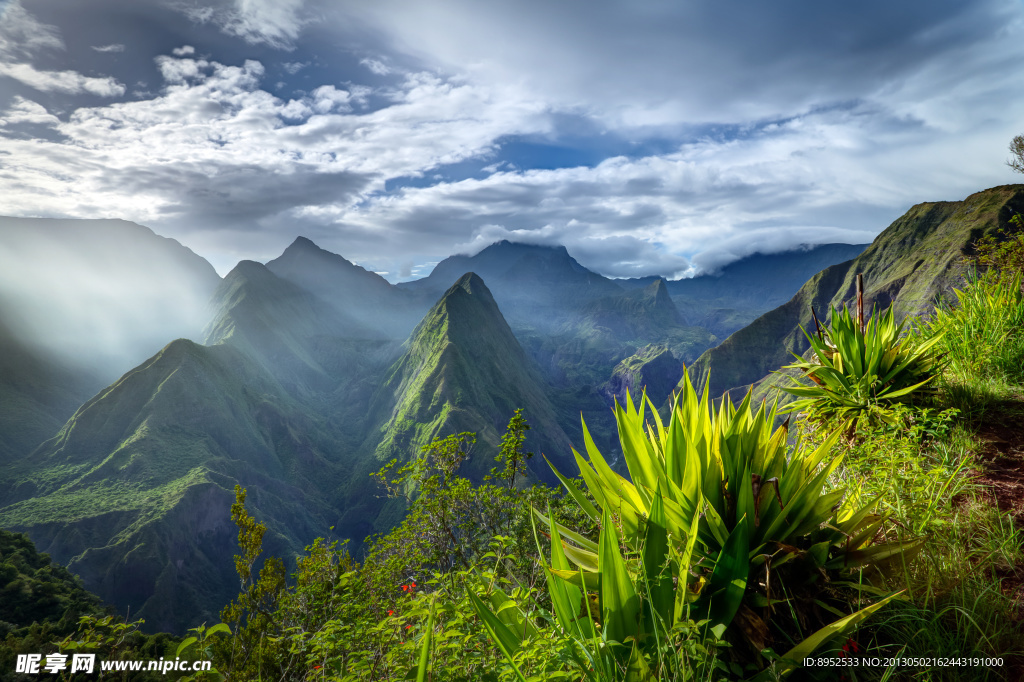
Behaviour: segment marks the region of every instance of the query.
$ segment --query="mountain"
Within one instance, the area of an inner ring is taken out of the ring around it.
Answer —
[[[762,314],[788,301],[808,278],[827,267],[854,258],[866,249],[868,244],[822,244],[771,254],[756,253],[728,264],[715,273],[684,279],[670,281],[666,283],[674,302],[692,325],[704,327],[721,339],[745,326]],[[649,286],[657,277],[616,280],[624,288]]]
[[[32,349],[18,338],[5,323],[12,317],[0,312],[0,465],[31,452],[41,442],[54,434],[82,402],[101,386],[101,382],[87,372],[70,367],[58,360]]]
[[[62,220],[0,217],[0,294],[5,311],[20,318],[16,331],[21,341],[37,352],[61,360],[66,366],[97,375],[105,384],[161,349],[171,338],[186,337],[197,341],[207,318],[206,303],[221,279],[208,262],[174,240],[158,236],[147,228],[122,220]]]
[[[357,359],[350,357],[368,345],[375,347],[385,343],[384,333],[369,327],[329,305],[306,290],[274,274],[267,266],[251,261],[241,261],[225,278],[213,295],[210,308],[214,316],[205,331],[205,345],[230,344],[258,362],[290,390],[332,390]]]
[[[158,236],[142,226],[120,220],[59,220],[0,217],[0,464],[27,455],[44,440],[52,436],[84,401],[105,385],[164,346],[168,340],[185,335],[197,339],[207,317],[206,303],[221,280],[209,263],[175,241]]]
[[[352,263],[341,256],[322,249],[307,238],[299,237],[278,257],[265,264],[270,272],[301,287],[334,307],[346,318],[362,320],[364,326],[375,328],[389,337],[404,340],[429,307],[421,297],[396,287],[380,276]]]
[[[658,278],[645,288],[623,292],[618,292],[614,295],[593,300],[583,305],[581,310],[569,324],[576,327],[584,325],[596,330],[601,330],[617,340],[625,341],[668,333],[677,328],[686,326],[686,322],[671,298],[665,280]]]
[[[27,532],[41,548],[82,576],[87,586],[118,609],[145,617],[149,627],[177,631],[217,617],[216,610],[238,591],[231,571],[236,532],[228,513],[236,483],[249,489],[252,510],[268,525],[268,549],[292,557],[314,537],[327,534],[346,505],[354,452],[362,438],[361,421],[343,418],[335,408],[334,391],[364,371],[374,348],[388,344],[296,285],[279,278],[261,264],[243,261],[225,278],[215,293],[205,347],[183,338],[173,342],[81,406],[53,438],[0,472],[7,486],[0,494],[0,526]]]
[[[402,510],[384,509],[367,478],[385,456],[409,460],[433,437],[465,430],[478,432],[478,446],[465,471],[478,480],[491,468],[501,435],[514,410],[522,406],[533,428],[526,446],[562,460],[571,450],[541,378],[509,329],[484,283],[474,275],[466,275],[435,304],[403,348],[360,325],[309,292],[253,262],[241,262],[215,291],[206,345],[179,338],[79,406],[56,434],[27,455],[0,464],[0,527],[27,533],[43,551],[82,577],[85,586],[118,609],[146,619],[149,628],[177,631],[217,618],[216,611],[238,591],[232,563],[236,532],[229,514],[235,484],[248,488],[251,512],[268,526],[266,549],[277,556],[294,556],[315,537],[333,533],[359,542],[369,533],[390,528]],[[539,457],[532,477],[551,477]]]
[[[32,455],[8,466],[2,474],[6,484],[0,494],[0,526],[29,534],[39,547],[82,577],[87,587],[120,610],[145,618],[150,628],[176,630],[216,618],[216,608],[238,591],[230,570],[237,532],[228,514],[236,482],[250,489],[260,518],[269,525],[268,542],[282,554],[292,556],[308,539],[325,533],[333,520],[330,504],[318,491],[345,482],[344,466],[337,463],[330,426],[290,397],[263,368],[229,345],[206,347],[178,339],[80,407],[55,437],[41,445]]]
[[[615,367],[610,378],[602,387],[602,393],[606,396],[609,406],[615,401],[625,406],[627,394],[631,395],[634,403],[638,402],[645,391],[655,405],[659,405],[668,400],[671,392],[676,386],[685,369],[684,365],[664,346],[651,345],[643,347],[635,354],[623,360]]]
[[[705,352],[688,370],[694,381],[710,380],[712,394],[719,395],[727,389],[742,390],[790,361],[793,353],[802,354],[809,347],[800,329],[812,326],[811,308],[824,320],[830,306],[854,303],[857,272],[864,274],[866,310],[875,304],[881,309],[893,304],[899,317],[927,313],[939,296],[948,294],[961,280],[965,271],[962,260],[977,239],[1006,228],[1011,217],[1024,209],[1024,185],[1006,185],[975,193],[962,201],[921,203],[915,206],[889,226],[855,259],[827,268],[810,278],[789,302],[755,319],[753,323],[728,337],[723,343]]]
[[[450,283],[468,272],[473,272],[486,281],[504,317],[513,328],[521,327],[545,329],[555,328],[563,322],[566,311],[574,311],[587,301],[620,293],[623,289],[613,281],[583,267],[562,246],[552,247],[509,242],[504,240],[487,247],[474,256],[456,255],[442,260],[426,278],[397,285],[408,291],[436,296],[447,289]]]
[[[570,454],[571,443],[555,419],[556,411],[544,393],[543,380],[515,338],[484,281],[474,273],[467,273],[449,288],[422,320],[408,341],[405,353],[389,370],[370,410],[378,415],[379,428],[371,433],[377,460],[406,457],[438,436],[464,431],[477,431],[479,453],[466,465],[468,474],[478,479],[491,468],[504,429],[516,409],[521,408],[532,427],[525,447],[544,452],[557,461]],[[530,463],[536,475],[548,481],[552,477],[542,459]]]

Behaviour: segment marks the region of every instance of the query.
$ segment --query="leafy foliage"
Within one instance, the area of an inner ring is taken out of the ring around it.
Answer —
[[[920,546],[918,541],[874,543],[875,536],[886,520],[871,513],[873,505],[841,488],[828,490],[825,485],[842,460],[831,453],[838,433],[817,447],[787,451],[785,426],[773,430],[776,409],[751,410],[749,393],[738,409],[727,399],[714,411],[706,388],[701,398],[686,378],[666,428],[651,402],[615,407],[621,445],[631,480],[614,473],[584,428],[587,459],[574,451],[582,478],[596,503],[591,503],[573,482],[556,472],[584,513],[602,526],[599,543],[562,529],[550,517],[536,516],[550,527],[553,540],[549,585],[560,627],[585,642],[600,640],[591,650],[615,656],[609,671],[648,670],[635,679],[652,679],[665,673],[670,659],[661,655],[660,645],[677,624],[690,628],[689,615],[700,619],[702,637],[723,638],[750,649],[740,657],[754,660],[774,641],[786,642],[818,619],[821,629],[790,650],[782,659],[800,660],[822,642],[852,627],[883,602],[829,624],[820,623],[820,603],[833,593],[833,614],[846,604],[820,580],[825,575],[837,580],[854,568],[868,567],[879,574]],[[592,594],[598,597],[597,625],[577,616]],[[578,572],[569,571],[565,558],[577,565]]]
[[[819,327],[815,335],[804,333],[811,345],[812,357],[808,362],[799,357],[783,369],[799,369],[813,382],[811,386],[800,385],[781,389],[800,398],[785,408],[790,412],[805,411],[809,420],[820,424],[846,423],[851,434],[859,422],[865,421],[869,423],[892,422],[892,416],[886,409],[895,404],[926,401],[934,395],[934,387],[929,386],[941,368],[942,360],[935,347],[941,340],[940,334],[923,341],[903,334],[903,325],[896,322],[894,309],[890,307],[882,316],[876,314],[863,326],[845,305],[841,311],[832,308],[830,329]]]

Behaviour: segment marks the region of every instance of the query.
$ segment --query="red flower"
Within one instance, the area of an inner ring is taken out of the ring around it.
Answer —
[[[322,666],[316,665],[318,666],[314,666],[314,670],[321,670],[322,668]]]
[[[405,628],[407,630],[411,629],[412,625],[411,624],[407,624]]]
[[[412,582],[409,589],[417,587],[415,582]]]
[[[388,616],[393,616],[394,611],[392,610],[388,610]]]
[[[409,589],[407,585],[402,585],[402,591],[405,592]]]

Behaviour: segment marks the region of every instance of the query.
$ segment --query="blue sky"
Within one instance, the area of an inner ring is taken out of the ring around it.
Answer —
[[[1024,131],[1024,8],[1019,0],[864,2],[860,3],[546,0],[488,3],[463,0],[348,2],[309,0],[90,0],[0,0],[0,215],[130,219],[187,245],[224,273],[242,258],[266,261],[300,234],[395,281],[426,274],[431,264],[454,252],[473,252],[500,238],[566,246],[581,263],[609,276],[682,275],[716,267],[754,251],[774,251],[805,243],[868,241],[916,202],[961,199],[974,191],[1019,180],[1005,165],[1010,138]]]

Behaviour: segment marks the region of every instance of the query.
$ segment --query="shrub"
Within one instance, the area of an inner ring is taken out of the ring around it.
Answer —
[[[964,289],[955,289],[956,305],[948,303],[940,304],[932,317],[922,328],[924,338],[937,339],[938,348],[947,355],[950,372],[961,381],[983,378],[1015,382],[1024,381],[1024,295],[1021,271],[992,270],[981,274],[971,273]]]
[[[662,654],[677,632],[699,625],[699,636],[713,644],[721,638],[733,644],[735,661],[752,661],[763,668],[761,653],[772,644],[803,639],[772,665],[779,671],[790,667],[827,640],[841,635],[883,605],[891,596],[851,614],[840,590],[855,569],[868,569],[861,579],[882,573],[920,547],[919,540],[875,544],[874,539],[886,520],[872,513],[873,503],[863,503],[855,491],[825,488],[842,457],[831,455],[838,433],[815,448],[787,449],[787,426],[773,428],[777,410],[762,405],[755,413],[749,393],[738,409],[726,398],[716,412],[706,390],[699,398],[686,377],[667,428],[646,396],[638,409],[628,397],[625,408],[616,404],[615,414],[630,481],[611,470],[584,427],[586,458],[573,451],[593,504],[570,479],[555,471],[580,508],[602,527],[597,544],[559,525],[539,512],[534,514],[551,529],[552,547],[548,581],[558,625],[584,643],[593,671],[609,671],[596,679],[614,679],[632,669],[639,679],[672,679],[672,658]],[[809,625],[822,625],[822,610],[843,616],[803,638]]]
[[[791,412],[803,411],[808,421],[824,426],[845,424],[850,435],[863,421],[872,426],[895,420],[890,409],[895,404],[930,401],[935,390],[930,384],[941,370],[942,358],[936,347],[941,340],[941,333],[923,340],[903,333],[903,325],[896,323],[893,309],[889,308],[882,316],[874,314],[866,325],[861,325],[845,305],[841,311],[832,308],[830,329],[819,327],[815,335],[804,333],[811,345],[812,355],[809,361],[801,358],[783,369],[800,369],[813,383],[809,386],[800,384],[781,389],[799,398],[785,409]]]

